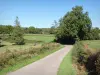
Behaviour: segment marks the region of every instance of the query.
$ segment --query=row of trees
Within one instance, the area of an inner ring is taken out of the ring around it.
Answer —
[[[50,28],[36,28],[33,26],[29,26],[31,27],[21,27],[24,33],[27,34],[54,34],[55,30],[54,26],[53,26]],[[13,31],[14,27],[15,26],[9,25],[0,25],[0,34],[9,34]]]
[[[20,22],[18,18],[19,17],[16,17],[15,24],[14,26],[10,25],[0,25],[0,46],[2,46],[1,42],[3,41],[1,40],[6,39],[4,37],[6,36],[14,42],[15,44],[20,45],[25,44],[23,36],[23,34],[54,34],[55,32],[55,27],[53,26],[50,28],[36,28],[32,26],[30,27],[28,27],[24,28],[26,27],[22,27],[20,26]]]
[[[61,20],[60,18],[60,21],[58,22],[60,22],[58,27],[57,28],[56,37],[56,41],[64,43],[73,43],[77,40],[95,40],[100,39],[99,32],[100,34],[100,32],[99,28],[94,28],[93,29],[92,24],[90,17],[89,19],[88,12],[84,12],[83,9],[83,7],[81,6],[76,6],[72,8],[72,11],[68,12],[67,13]]]
[[[0,34],[10,34],[13,30],[14,27],[10,25],[0,25]]]

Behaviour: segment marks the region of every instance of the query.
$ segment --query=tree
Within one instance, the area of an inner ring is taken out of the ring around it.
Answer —
[[[50,34],[54,34],[55,33],[58,26],[58,23],[55,19],[51,27],[49,32]]]
[[[10,34],[12,32],[13,28],[13,26],[9,25],[0,25],[0,34]]]
[[[54,34],[55,32],[55,28],[56,27],[52,26],[49,31],[50,34]]]
[[[60,22],[57,33],[56,34],[57,41],[63,42],[67,43],[66,42],[70,43],[74,43],[76,39],[80,39],[81,40],[85,39],[85,36],[88,35],[86,34],[90,32],[92,24],[90,19],[88,15],[88,12],[83,12],[83,10],[82,6],[76,6],[72,8],[72,11],[68,12],[61,20],[60,18]]]
[[[0,34],[4,34],[7,33],[6,28],[6,26],[2,25],[0,25]]]
[[[54,28],[57,28],[58,27],[58,23],[55,19],[53,24],[52,24]]]
[[[12,34],[12,38],[14,42],[18,45],[21,45],[25,43],[24,40],[23,35],[23,31],[21,27],[20,28],[20,23],[18,19],[18,17],[16,17],[14,30],[13,30]]]
[[[9,25],[6,25],[6,30],[7,32],[5,33],[10,34],[13,30],[13,26]]]
[[[99,40],[100,38],[100,34],[99,36],[100,32],[99,34],[99,28],[93,28],[91,31],[92,38],[90,39],[95,40]]]
[[[35,27],[31,26],[28,28],[28,32],[32,34],[36,33],[35,32]]]

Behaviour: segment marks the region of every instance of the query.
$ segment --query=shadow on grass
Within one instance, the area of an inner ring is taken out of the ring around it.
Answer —
[[[3,47],[7,45],[5,45],[0,45],[0,47]]]

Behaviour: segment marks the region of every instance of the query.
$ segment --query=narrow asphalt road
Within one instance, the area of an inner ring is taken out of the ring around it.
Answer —
[[[66,54],[71,50],[72,46],[70,45],[68,45],[63,48],[57,51],[56,52],[49,55],[44,58],[41,59],[37,61],[32,63],[33,64],[30,64],[14,72],[11,72],[6,75],[57,75],[57,72],[61,62]]]

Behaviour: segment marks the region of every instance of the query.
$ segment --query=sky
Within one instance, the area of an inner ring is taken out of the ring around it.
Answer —
[[[75,7],[76,5],[83,6],[84,12],[87,11],[89,12],[89,17],[91,18],[93,27],[99,27],[100,29],[100,0],[0,0],[0,24],[5,25],[14,25],[14,22],[16,18],[17,15],[19,18],[20,23],[22,27],[26,27],[33,26],[39,28],[46,28],[51,27],[55,19],[57,21],[62,17],[69,11],[71,11],[72,7]]]

